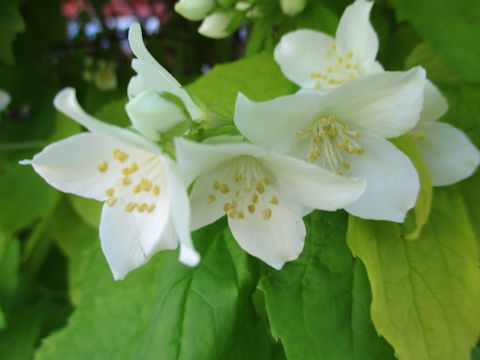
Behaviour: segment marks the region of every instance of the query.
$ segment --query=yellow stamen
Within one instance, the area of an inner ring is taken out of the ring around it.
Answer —
[[[255,209],[255,205],[251,204],[247,206],[247,208],[250,213],[254,213]]]
[[[211,203],[215,201],[216,198],[215,195],[211,194],[209,195],[208,195],[207,199],[207,203]]]
[[[113,152],[113,157],[121,162],[125,162],[129,157],[130,156],[119,149],[117,147]]]
[[[137,208],[138,212],[142,213],[143,212],[147,209],[148,205],[145,203],[143,203],[139,205],[138,206]]]
[[[114,188],[110,188],[106,190],[105,195],[109,197],[112,197],[114,194],[114,190],[115,192]]]
[[[160,188],[159,185],[154,185],[153,189],[152,191],[155,196],[158,196],[160,192]]]
[[[272,213],[271,209],[267,208],[267,209],[262,211],[261,214],[264,220],[269,220],[271,217]]]
[[[108,169],[108,162],[103,160],[98,162],[97,167],[98,171],[99,171],[103,173],[107,171]]]
[[[229,187],[227,186],[229,185],[223,184],[220,189],[220,192],[224,194],[226,194],[230,192],[231,191]]]
[[[136,194],[140,193],[141,192],[141,188],[142,188],[140,184],[138,184],[134,186],[133,189],[133,193]]]
[[[278,200],[277,196],[273,196],[270,201],[271,204],[278,205]]]
[[[111,198],[110,198],[107,200],[106,201],[107,205],[111,207],[117,202],[117,198],[113,197]]]
[[[125,211],[130,212],[131,212],[137,207],[137,203],[135,202],[128,202],[125,207]]]
[[[152,182],[149,180],[145,178],[142,178],[140,182],[142,189],[143,190],[149,192],[152,186]]]

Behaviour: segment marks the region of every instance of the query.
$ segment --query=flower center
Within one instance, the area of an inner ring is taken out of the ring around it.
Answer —
[[[212,184],[212,192],[206,198],[207,204],[213,204],[217,202],[221,202],[223,211],[232,219],[237,219],[241,220],[251,216],[261,216],[263,220],[268,221],[272,216],[274,207],[279,204],[279,200],[274,190],[271,185],[272,181],[270,177],[266,176],[265,171],[258,161],[249,157],[240,157],[232,163],[228,163],[226,171],[219,170],[218,174],[226,174],[220,179],[215,179]]]
[[[107,197],[106,204],[111,207],[115,205],[120,198],[124,204],[124,211],[129,212],[148,213],[152,213],[155,209],[162,189],[160,184],[166,184],[165,179],[165,173],[161,159],[157,156],[153,155],[137,161],[128,160],[132,158],[131,155],[117,148],[112,151],[112,159],[99,161],[97,165],[97,170],[114,179],[113,185],[104,192]],[[110,171],[114,174],[105,174]]]
[[[325,67],[318,72],[311,72],[310,77],[316,81],[314,85],[314,89],[329,88],[336,85],[340,85],[347,81],[354,79],[360,75],[359,66],[355,61],[353,52],[349,52],[345,54],[338,49],[336,44],[332,43],[331,50],[327,50],[325,54]]]
[[[360,155],[364,153],[364,148],[359,145],[355,139],[361,136],[360,131],[350,130],[347,125],[340,122],[332,115],[326,117],[322,117],[312,124],[308,126],[304,132],[299,132],[295,135],[300,138],[308,138],[310,141],[307,154],[306,161],[313,163],[320,159],[323,167],[327,167],[334,171],[339,175],[343,175],[342,168],[346,170],[350,169],[350,164],[344,159],[344,154],[356,154]]]

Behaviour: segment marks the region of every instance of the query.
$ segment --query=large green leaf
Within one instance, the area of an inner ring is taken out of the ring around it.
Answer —
[[[404,235],[406,239],[411,240],[418,238],[424,225],[427,221],[430,213],[433,191],[430,176],[428,170],[418,149],[413,141],[406,135],[399,137],[391,140],[396,146],[410,158],[416,169],[420,180],[420,189],[415,207],[409,211],[405,220],[403,227]]]
[[[284,77],[279,67],[274,60],[271,53],[261,53],[261,54],[237,61],[233,63],[219,65],[207,74],[188,86],[188,90],[190,91],[208,106],[228,114],[233,117],[234,107],[238,92],[241,92],[249,98],[256,101],[265,101],[292,92],[296,87]]]
[[[19,12],[19,6],[22,0],[10,0],[8,1],[2,1],[0,4],[0,59],[10,64],[14,62],[14,56],[11,46],[17,34],[25,29],[25,24]]]
[[[371,312],[373,321],[378,332],[392,344],[398,357],[403,360],[443,360],[469,359],[470,347],[475,344],[480,330],[480,275],[477,264],[477,249],[464,204],[460,196],[450,189],[436,189],[429,222],[425,225],[421,235],[416,241],[407,241],[402,237],[400,226],[394,223],[369,221],[351,217],[347,236],[349,245],[353,253],[361,258],[365,264],[372,289],[373,298]]]
[[[77,243],[77,248],[71,252],[71,297],[77,309],[70,319],[68,326],[45,340],[37,354],[36,359],[146,359],[268,359],[270,350],[267,334],[253,312],[250,299],[256,283],[256,265],[248,255],[240,249],[225,226],[225,222],[221,221],[195,233],[196,243],[202,254],[202,261],[197,268],[188,268],[178,262],[178,252],[163,252],[152,258],[148,264],[130,274],[124,281],[114,282],[97,241],[85,241]],[[91,232],[89,239],[97,238]]]
[[[389,0],[397,12],[398,19],[409,21],[424,39],[431,43],[437,53],[451,61],[462,75],[462,79],[469,82],[480,82],[480,69],[478,65],[480,61],[480,21],[480,2],[468,0],[458,0],[454,1],[448,0]]]
[[[55,190],[45,183],[43,179],[36,174],[30,166],[25,166],[14,164],[6,164],[0,171],[0,195],[3,205],[0,211],[0,229],[8,233],[17,231],[30,224],[37,219],[41,217],[50,209],[54,206],[58,198],[58,194]]]
[[[362,262],[353,258],[346,245],[345,240],[347,221],[346,212],[329,213],[316,211],[306,219],[307,233],[305,248],[298,260],[286,264],[281,271],[274,271],[261,280],[260,289],[264,292],[267,311],[273,335],[280,338],[284,346],[288,359],[292,360],[299,359],[353,359],[364,360],[373,359],[384,360],[393,359],[393,352],[388,343],[377,335],[370,319],[369,308],[371,297],[369,284]]]

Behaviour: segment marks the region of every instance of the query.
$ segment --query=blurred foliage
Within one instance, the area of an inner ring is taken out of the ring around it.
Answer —
[[[422,199],[403,228],[398,225],[350,218],[349,245],[356,258],[349,253],[345,238],[347,214],[314,212],[306,218],[307,231],[306,246],[300,258],[279,271],[272,270],[240,249],[222,220],[194,233],[195,244],[203,256],[200,266],[191,270],[178,263],[176,251],[160,253],[121,282],[114,282],[100,248],[96,229],[102,204],[56,192],[29,168],[18,165],[18,160],[30,158],[49,143],[80,132],[82,127],[54,110],[51,99],[65,86],[75,87],[82,105],[99,119],[120,126],[130,126],[124,110],[128,80],[134,74],[130,67],[131,54],[125,47],[126,31],[109,28],[100,11],[106,0],[91,1],[103,30],[92,38],[85,31],[91,15],[82,11],[75,20],[79,28],[77,37],[67,36],[73,22],[61,14],[62,1],[8,0],[0,3],[0,87],[9,93],[13,100],[0,119],[0,261],[0,359],[90,359],[158,359],[217,359],[394,359],[394,354],[402,359],[467,359],[469,348],[477,340],[480,321],[479,307],[478,248],[480,241],[480,173],[447,189],[434,188],[432,210],[428,218],[432,194],[429,182],[422,174],[423,163],[409,143],[397,144],[413,159],[422,179]],[[258,0],[264,15],[247,19],[238,32],[224,40],[210,40],[197,34],[197,25],[173,13],[174,1],[165,2],[167,17],[161,21],[159,31],[145,38],[147,47],[154,57],[211,110],[231,117],[238,91],[257,101],[295,92],[299,88],[284,78],[271,53],[283,34],[299,28],[311,28],[333,34],[348,0],[310,0],[303,12],[293,18],[282,14],[277,0]],[[372,10],[372,22],[380,37],[379,61],[389,70],[402,70],[421,64],[449,101],[449,110],[442,119],[465,131],[472,141],[480,148],[480,2],[465,0],[377,0]],[[106,90],[87,80],[86,72],[94,72],[103,63],[111,63],[118,86]],[[406,240],[403,235],[415,233],[416,240]],[[472,353],[472,358],[479,358],[478,346]]]

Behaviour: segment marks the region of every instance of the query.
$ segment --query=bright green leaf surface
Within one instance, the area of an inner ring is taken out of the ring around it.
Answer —
[[[378,332],[384,336],[393,346],[399,358],[403,360],[454,360],[469,359],[470,347],[476,343],[480,329],[480,275],[477,264],[477,248],[462,198],[450,189],[436,189],[429,222],[425,225],[421,235],[416,241],[407,241],[401,237],[401,227],[394,223],[369,221],[350,216],[348,232],[348,242],[352,252],[361,258],[366,266],[372,289],[372,319]]]
[[[0,229],[6,232],[14,232],[30,224],[54,206],[58,197],[58,193],[36,174],[30,166],[10,164],[0,170],[0,198],[5,206],[0,209]]]
[[[233,63],[218,65],[210,72],[186,88],[190,91],[208,106],[219,111],[233,115],[235,102],[239,91],[249,98],[256,101],[264,101],[272,99],[278,96],[293,92],[297,88],[284,77],[279,67],[274,60],[272,53],[264,53],[237,61]]]
[[[416,169],[420,180],[420,189],[415,207],[409,211],[403,225],[404,236],[408,240],[413,240],[418,238],[422,229],[429,217],[433,192],[430,176],[428,170],[418,149],[413,141],[406,135],[391,140],[396,146],[410,158]]]
[[[2,1],[0,4],[0,59],[10,64],[14,62],[14,55],[11,48],[13,40],[14,40],[17,34],[25,29],[25,24],[19,12],[19,6],[22,0],[11,0],[7,1]]]
[[[384,360],[393,359],[393,351],[387,343],[376,334],[371,321],[369,309],[371,298],[370,289],[364,268],[361,262],[353,258],[346,245],[345,240],[347,217],[345,212],[328,213],[316,211],[306,219],[307,233],[305,248],[298,261],[287,263],[281,271],[272,271],[268,276],[264,277],[259,286],[264,293],[272,334],[280,338],[284,346],[288,359],[315,359],[342,360],[353,359],[364,360],[373,359]]]
[[[157,255],[145,266],[135,271],[122,281],[114,282],[99,246],[98,240],[78,243],[78,248],[72,252],[71,275],[71,297],[77,308],[66,328],[46,339],[36,356],[37,360],[74,359],[209,359],[269,359],[269,346],[252,309],[250,297],[255,287],[255,267],[250,257],[237,246],[229,232],[224,230],[225,222],[221,221],[196,233],[196,244],[202,254],[202,261],[197,268],[189,268],[179,263],[177,252],[164,252]],[[93,232],[89,238],[95,237]]]
[[[424,39],[431,43],[437,53],[451,61],[462,75],[463,79],[469,82],[480,82],[480,44],[478,40],[480,36],[480,2],[468,0],[458,0],[454,1],[448,0],[389,0],[397,12],[398,19],[410,21],[414,27]]]

